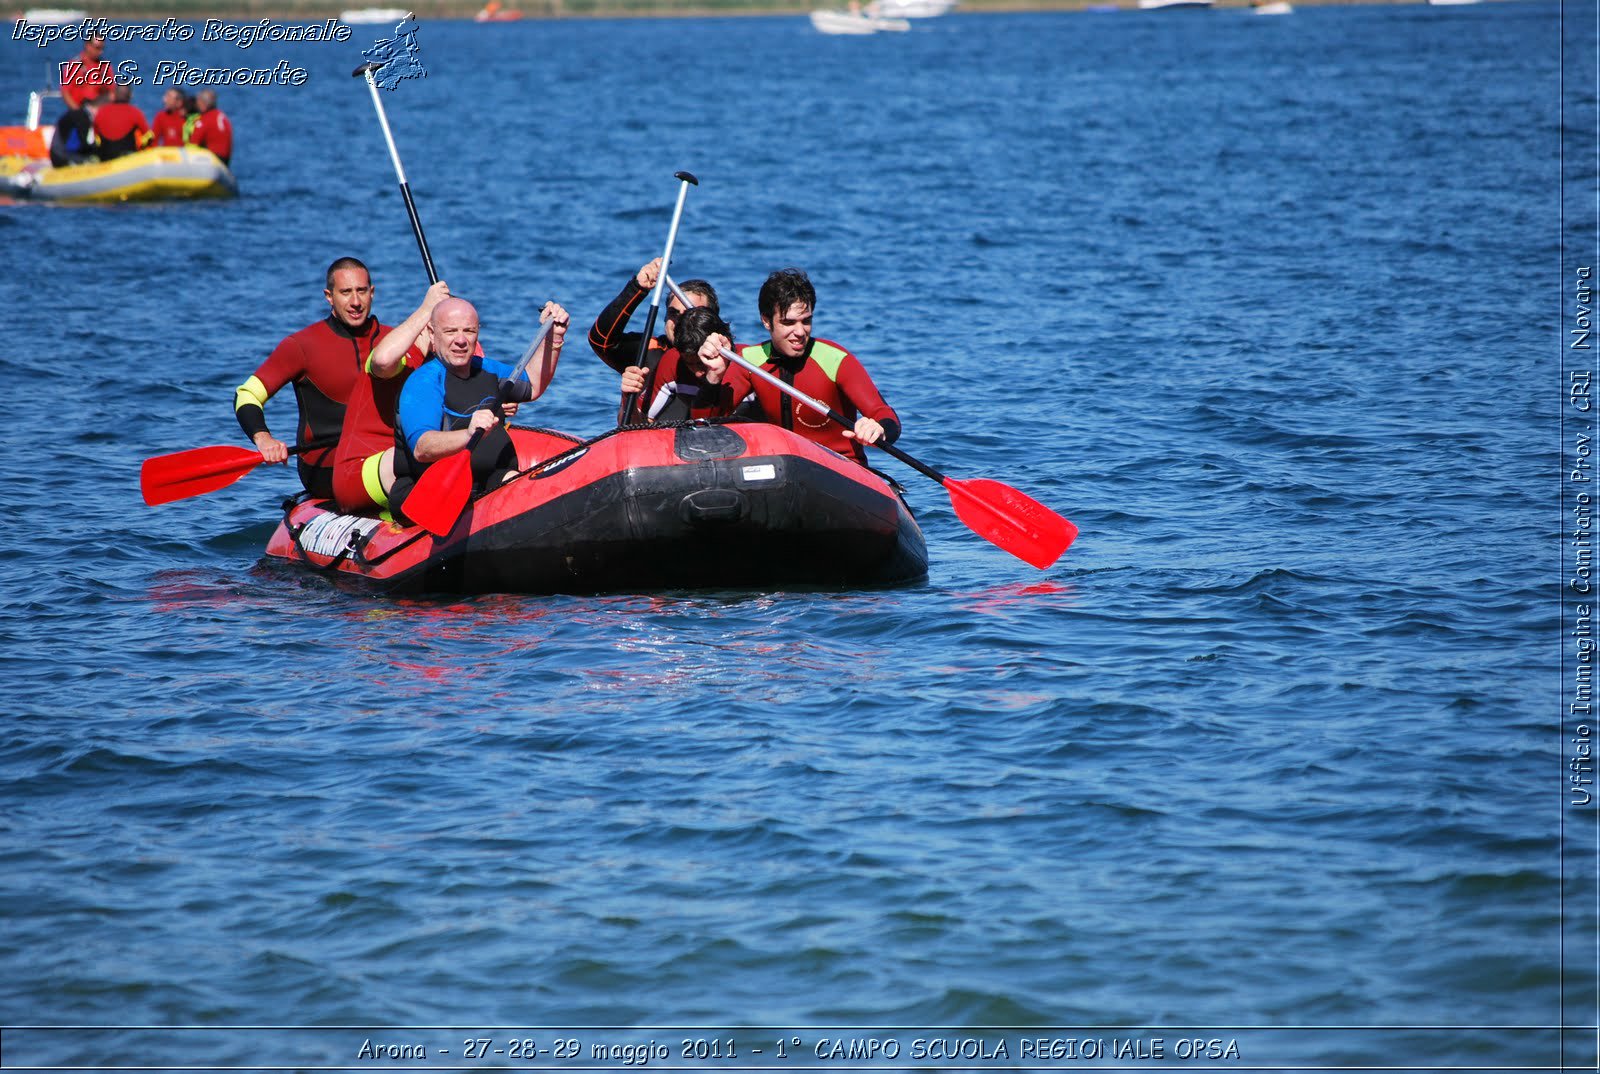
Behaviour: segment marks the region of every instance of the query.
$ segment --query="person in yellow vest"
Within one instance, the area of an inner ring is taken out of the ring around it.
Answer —
[[[866,465],[866,444],[894,442],[902,429],[896,412],[885,402],[873,380],[857,357],[834,341],[813,336],[812,327],[816,298],[814,287],[804,271],[792,267],[770,274],[759,293],[761,321],[771,337],[763,343],[739,347],[740,357],[825,404],[853,423],[847,430],[734,363],[722,379],[722,393],[716,404],[730,410],[753,392],[765,419]]]

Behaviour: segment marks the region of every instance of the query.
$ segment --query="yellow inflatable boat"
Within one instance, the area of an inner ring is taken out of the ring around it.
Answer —
[[[237,184],[230,170],[210,151],[194,146],[148,148],[108,161],[53,167],[48,160],[26,155],[0,155],[0,197],[23,200],[78,204],[225,197],[237,195]]]

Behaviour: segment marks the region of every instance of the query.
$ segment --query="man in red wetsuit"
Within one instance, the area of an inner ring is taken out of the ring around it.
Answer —
[[[110,103],[103,103],[94,114],[93,127],[96,136],[98,157],[104,161],[112,160],[144,148],[150,140],[151,132],[144,113],[131,103],[132,88],[127,82],[120,82],[113,87]]]
[[[726,371],[720,405],[729,409],[753,392],[765,419],[866,465],[865,444],[892,443],[900,433],[900,421],[858,359],[837,343],[811,335],[816,291],[805,273],[797,268],[771,273],[759,293],[761,319],[771,338],[764,343],[742,347],[737,351],[744,360],[820,401],[854,423],[848,430],[735,364]]]
[[[61,94],[69,109],[77,108],[86,102],[96,100],[114,84],[115,77],[112,65],[104,59],[105,40],[104,36],[92,36],[86,42],[78,57],[61,65],[60,74]]]
[[[241,427],[268,463],[286,462],[289,447],[271,434],[264,418],[265,402],[286,385],[293,385],[299,410],[297,445],[326,439],[330,445],[298,455],[299,475],[307,491],[323,499],[333,496],[334,441],[340,434],[350,393],[364,370],[374,345],[392,329],[379,323],[370,311],[374,291],[366,265],[352,257],[341,257],[328,268],[324,296],[330,307],[330,316],[283,339],[258,369],[235,392],[235,413]]]
[[[189,141],[210,151],[218,157],[225,166],[230,166],[233,135],[231,124],[227,116],[216,107],[216,95],[213,90],[203,89],[196,97],[199,116],[190,133]]]
[[[177,147],[186,144],[185,127],[187,116],[184,96],[181,90],[174,88],[168,88],[163,97],[163,110],[157,113],[152,122],[153,145]]]

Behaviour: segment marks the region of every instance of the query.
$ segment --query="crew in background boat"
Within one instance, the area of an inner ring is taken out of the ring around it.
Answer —
[[[600,314],[589,331],[588,340],[593,351],[616,372],[623,373],[638,360],[642,333],[625,331],[632,313],[656,285],[661,267],[661,258],[655,258],[641,267],[612,302]],[[683,308],[681,301],[669,293],[662,334],[649,340],[646,370],[653,369],[657,358],[673,344],[676,318]],[[704,279],[690,279],[679,285],[694,301],[695,305],[718,311],[716,291]]]
[[[179,147],[187,142],[185,127],[188,116],[183,92],[176,88],[168,88],[163,95],[163,109],[156,114],[151,124],[154,145],[160,147]]]
[[[132,85],[125,81],[114,85],[109,103],[102,103],[94,115],[93,125],[97,143],[96,153],[102,161],[109,161],[147,147],[152,135],[144,112],[131,103]]]
[[[216,92],[208,88],[200,91],[195,98],[199,115],[189,135],[190,142],[210,151],[218,157],[225,166],[230,166],[233,135],[231,123],[226,115],[216,107]]]
[[[395,476],[395,413],[399,396],[409,374],[426,360],[429,339],[426,328],[434,308],[450,295],[448,284],[441,280],[429,287],[421,304],[406,320],[382,336],[369,355],[362,374],[351,389],[334,461],[333,487],[335,504],[342,513],[368,513],[387,510]]]
[[[405,500],[429,465],[468,449],[475,433],[484,433],[469,450],[474,489],[478,491],[503,483],[518,471],[516,448],[504,426],[521,404],[542,396],[554,373],[569,322],[567,311],[555,302],[545,303],[539,322],[553,321],[550,338],[555,360],[537,374],[510,384],[513,366],[478,355],[479,316],[474,306],[462,298],[449,297],[435,305],[427,323],[428,349],[439,361],[427,362],[408,378],[400,394],[395,419],[394,481],[388,492],[391,511],[403,513]]]
[[[753,391],[765,419],[866,465],[865,444],[894,442],[901,430],[896,412],[885,402],[865,368],[853,354],[835,342],[811,335],[816,293],[805,271],[792,268],[771,273],[759,292],[760,320],[771,336],[767,342],[743,347],[737,353],[752,365],[762,368],[853,421],[853,428],[847,431],[736,364],[729,370],[722,384],[720,406],[736,404]]]
[[[648,369],[632,365],[622,373],[621,389],[625,396],[636,392],[634,412],[627,417],[630,423],[672,422],[725,416],[732,412],[734,401],[722,398],[718,389],[729,362],[720,352],[720,347],[733,348],[731,329],[712,307],[698,307],[681,311],[677,319],[675,345],[662,353],[653,378],[654,391],[646,391]]]
[[[109,91],[115,81],[115,74],[110,62],[104,58],[105,36],[91,36],[86,41],[80,55],[60,66],[61,95],[69,110],[97,100]]]
[[[376,343],[392,329],[379,323],[371,311],[374,290],[368,269],[360,260],[349,256],[336,259],[326,271],[324,297],[330,308],[329,316],[285,338],[235,393],[235,413],[241,427],[269,463],[286,462],[289,447],[271,433],[263,415],[266,402],[287,384],[294,387],[298,409],[297,445],[323,440],[329,445],[298,454],[298,471],[303,485],[314,497],[332,497],[334,444],[341,431],[347,400]]]
[[[97,161],[93,125],[93,114],[98,105],[91,101],[72,106],[58,118],[48,152],[53,167]]]

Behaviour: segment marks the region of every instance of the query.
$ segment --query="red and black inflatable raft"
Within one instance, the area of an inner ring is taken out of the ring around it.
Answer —
[[[587,441],[553,431],[512,428],[523,473],[469,503],[449,535],[437,538],[420,527],[338,513],[327,500],[291,499],[266,554],[393,593],[454,592],[580,593],[681,588],[805,585],[885,586],[921,580],[927,573],[926,545],[920,528],[897,491],[878,474],[776,426],[759,423],[693,423],[616,430]]]

